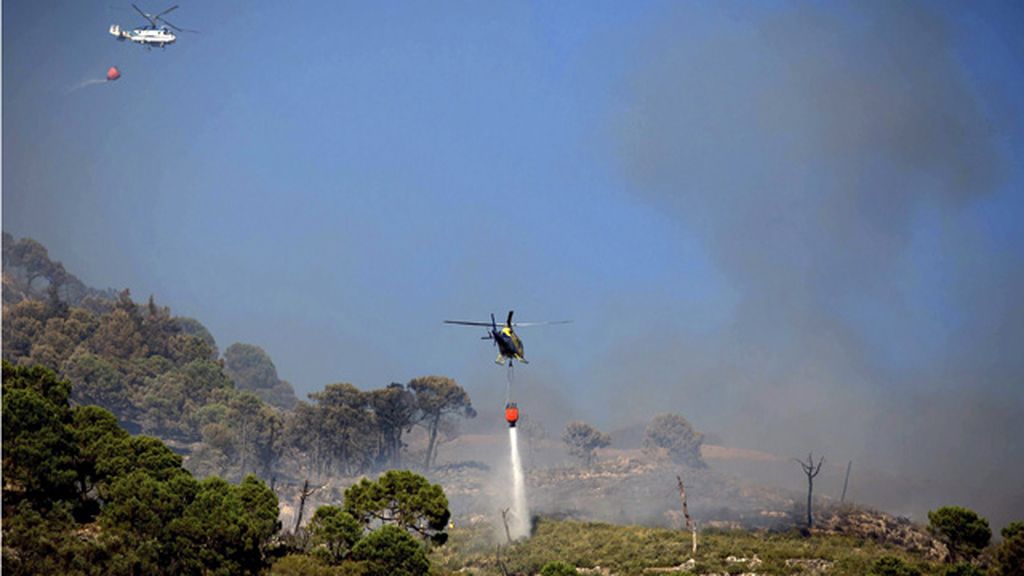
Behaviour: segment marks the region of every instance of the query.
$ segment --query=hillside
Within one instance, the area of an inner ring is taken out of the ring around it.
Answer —
[[[161,437],[186,458],[186,465],[196,474],[240,478],[249,471],[278,482],[279,490],[295,492],[306,478],[339,488],[319,493],[325,503],[337,498],[347,479],[400,461],[421,462],[426,440],[421,427],[401,432],[416,423],[415,398],[400,385],[364,393],[345,383],[316,394],[313,404],[297,403],[291,385],[279,377],[270,356],[257,346],[235,343],[221,352],[209,331],[198,320],[176,316],[152,299],[138,305],[128,292],[102,291],[85,286],[37,242],[4,235],[3,358],[17,365],[43,364],[73,382],[72,401],[107,408],[129,431]],[[642,426],[619,438],[618,448],[601,451],[596,465],[588,469],[570,465],[560,441],[529,439],[525,456],[530,467],[527,482],[536,511],[581,519],[672,526],[679,519],[674,477],[681,471],[630,448],[642,442]],[[717,461],[772,457],[713,446],[703,447],[711,468],[685,470],[693,513],[707,526],[774,526],[794,516],[798,498],[789,493],[752,484],[722,470]],[[429,475],[446,486],[457,518],[492,513],[505,497],[507,439],[502,435],[461,435],[448,440],[440,447],[439,467]],[[323,402],[338,403],[329,415]],[[285,495],[282,506],[294,506]]]
[[[941,574],[943,569],[940,559],[926,551],[906,548],[899,543],[857,532],[816,534],[805,538],[795,531],[703,530],[700,535],[697,554],[692,554],[690,533],[679,530],[567,520],[541,519],[536,524],[534,537],[496,550],[491,528],[482,524],[454,530],[447,546],[435,552],[434,560],[448,571],[484,575],[515,574],[536,574],[546,563],[560,561],[576,566],[581,574],[616,575],[633,575],[667,573],[696,574],[829,574],[835,576],[862,576],[869,573],[874,563],[884,556],[898,558],[926,574]],[[886,521],[886,515],[863,512],[881,521]]]

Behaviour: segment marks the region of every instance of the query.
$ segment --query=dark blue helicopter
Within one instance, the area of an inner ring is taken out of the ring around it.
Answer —
[[[495,363],[502,366],[506,360],[511,368],[514,359],[528,365],[528,361],[524,357],[524,349],[522,341],[514,331],[514,327],[523,327],[540,325],[561,324],[569,323],[572,321],[526,322],[512,322],[514,311],[510,310],[504,326],[497,325],[493,312],[490,323],[482,322],[445,320],[444,323],[450,324],[474,326],[481,326],[489,328],[489,334],[480,338],[492,340],[499,350]]]

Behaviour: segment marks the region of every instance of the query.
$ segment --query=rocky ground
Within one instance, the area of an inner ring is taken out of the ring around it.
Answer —
[[[944,561],[949,554],[946,545],[934,538],[924,527],[905,518],[900,518],[875,510],[850,506],[827,506],[817,514],[815,532],[826,535],[832,534],[849,536],[893,546],[924,557],[931,561]]]
[[[736,460],[759,461],[779,460],[774,455],[706,445],[704,451],[707,468],[688,468],[636,450],[602,450],[592,467],[581,466],[566,455],[558,443],[548,442],[523,448],[531,516],[674,528],[684,526],[676,479],[678,474],[686,484],[689,512],[700,530],[730,530],[734,529],[779,530],[797,529],[804,523],[803,495],[751,482],[729,471]],[[462,527],[489,527],[500,536],[500,510],[510,507],[510,476],[507,465],[508,438],[497,435],[469,435],[443,446],[438,465],[427,474],[431,481],[440,483],[448,496],[455,526]],[[816,534],[851,537],[903,549],[931,560],[940,560],[947,554],[944,546],[909,520],[862,507],[840,506],[827,498],[816,498]],[[344,490],[359,479],[353,478],[335,478],[312,481],[303,516],[305,523],[319,505],[342,503]],[[282,481],[275,488],[280,500],[282,525],[287,529],[294,525],[299,505],[302,485]],[[799,470],[793,482],[799,487]]]
[[[682,518],[676,475],[681,476],[686,485],[689,511],[704,527],[772,527],[793,517],[797,499],[791,494],[743,481],[738,477],[718,470],[715,459],[709,458],[707,468],[690,468],[649,456],[638,450],[602,450],[591,467],[582,466],[557,453],[561,448],[550,443],[525,455],[528,498],[532,515],[670,527],[681,526]],[[478,437],[466,439],[463,446],[450,446],[447,454],[481,455],[484,459],[448,463],[431,472],[430,477],[444,486],[457,522],[481,521],[497,515],[497,511],[510,505],[509,473],[503,457],[508,448],[498,439]]]

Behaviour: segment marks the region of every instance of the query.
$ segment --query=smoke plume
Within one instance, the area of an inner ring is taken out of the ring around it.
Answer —
[[[737,302],[725,330],[698,336],[676,328],[624,355],[616,379],[633,378],[620,403],[641,414],[670,404],[703,427],[729,440],[786,454],[825,453],[842,465],[849,457],[915,482],[914,501],[893,502],[892,494],[873,494],[873,500],[917,512],[943,504],[975,505],[997,517],[1024,513],[1020,487],[1024,458],[1018,439],[1024,437],[1021,355],[1014,351],[1024,336],[1024,286],[1019,259],[991,249],[972,211],[1000,192],[1007,169],[994,111],[984,108],[957,58],[948,24],[928,4],[877,2],[843,8],[799,5],[763,14],[737,13],[721,2],[696,23],[689,4],[673,6],[641,51],[642,61],[630,83],[631,110],[618,120],[623,165],[636,195],[698,235]]]

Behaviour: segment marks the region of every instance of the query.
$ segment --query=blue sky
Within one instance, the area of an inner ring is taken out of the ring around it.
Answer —
[[[578,318],[578,326],[526,335],[532,354],[551,362],[572,349],[586,357],[591,336],[606,347],[589,316],[609,298],[629,298],[639,282],[643,294],[673,284],[696,300],[714,297],[715,283],[683,281],[692,267],[708,278],[714,273],[692,236],[624,192],[609,127],[628,55],[616,52],[632,35],[622,24],[650,20],[648,11],[622,14],[611,5],[583,10],[495,4],[476,14],[468,5],[369,7],[331,3],[293,6],[182,5],[171,22],[203,32],[182,37],[177,46],[151,51],[117,42],[103,32],[110,22],[136,23],[132,12],[79,4],[57,5],[8,6],[5,15],[5,230],[35,237],[92,285],[129,286],[139,298],[152,293],[176,311],[205,321],[222,345],[248,340],[268,348],[285,376],[306,392],[338,379],[373,387],[428,371],[446,373],[489,359],[489,351],[470,334],[439,325],[445,317],[483,318],[515,306],[524,318]],[[101,73],[116,64],[124,76],[117,84],[87,86],[68,94],[69,87]],[[57,45],[41,38],[51,33],[75,40]]]
[[[222,348],[238,340],[261,345],[301,395],[342,380],[368,389],[434,372],[457,378],[483,407],[502,402],[505,375],[490,363],[494,352],[472,330],[442,326],[443,318],[479,319],[514,308],[522,320],[573,319],[573,325],[523,331],[531,365],[517,369],[517,386],[550,418],[585,418],[609,427],[645,420],[658,411],[677,411],[725,439],[778,452],[830,449],[898,466],[904,453],[878,448],[879,436],[900,436],[894,447],[929,443],[964,406],[962,427],[989,441],[990,450],[972,450],[966,443],[942,450],[992,469],[1020,455],[1021,407],[1022,266],[1024,49],[1022,8],[1016,3],[420,2],[181,3],[171,22],[200,31],[161,51],[116,42],[105,29],[141,23],[128,4],[40,1],[3,4],[3,229],[39,240],[90,286],[128,288],[207,324]],[[113,65],[124,75],[117,83],[75,87]],[[907,467],[948,462],[927,450]],[[930,417],[908,418],[923,402],[935,404]]]

